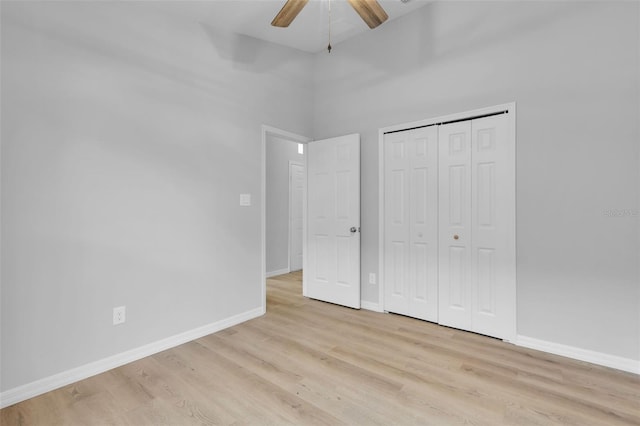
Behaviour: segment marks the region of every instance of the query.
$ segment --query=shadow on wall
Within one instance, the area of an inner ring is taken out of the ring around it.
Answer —
[[[208,24],[200,22],[200,25],[220,57],[225,60],[230,61],[235,69],[241,70],[254,73],[263,73],[275,69],[284,67],[292,58],[291,49],[246,35],[224,31]],[[300,51],[299,54],[305,54]]]
[[[3,15],[3,20],[22,29],[26,33],[45,39],[109,62],[114,65],[125,66],[190,88],[198,94],[215,98],[217,103],[240,97],[250,97],[255,95],[248,85],[244,88],[248,93],[238,93],[238,87],[230,94],[227,75],[237,69],[254,74],[268,73],[277,70],[283,81],[293,78],[300,80],[297,65],[289,72],[288,64],[298,61],[302,57],[311,54],[251,37],[222,30],[204,23],[194,24],[192,31],[187,21],[180,32],[172,32],[173,37],[165,36],[169,32],[163,27],[166,12],[161,11],[151,15],[147,9],[139,10],[136,4],[121,4],[116,7],[112,4],[63,5],[56,2],[43,6],[49,8],[46,19],[31,16],[29,11]],[[132,25],[128,21],[117,31],[111,30],[123,8],[132,19],[145,12],[145,25]],[[209,51],[217,53],[218,58],[207,53],[207,45],[214,48]],[[174,34],[182,34],[177,39]],[[73,19],[76,14],[79,18]]]
[[[508,7],[519,8],[519,19],[513,20],[497,29],[486,24],[496,19],[482,19],[496,14],[495,5],[486,6],[454,2],[445,4],[431,3],[411,14],[389,23],[377,31],[368,32],[337,46],[331,54],[345,56],[350,59],[353,68],[341,71],[343,78],[336,78],[336,85],[340,86],[341,79],[345,87],[335,87],[338,90],[368,88],[391,77],[418,69],[425,69],[444,60],[466,55],[478,50],[484,50],[529,33],[535,32],[552,22],[577,13],[583,13],[589,5],[585,3],[579,10],[572,4],[554,5],[546,10],[539,7],[531,8],[525,3],[506,5],[500,2],[498,7]],[[364,66],[368,69],[369,79],[344,79]],[[402,46],[391,45],[392,40],[403,40]],[[417,25],[404,25],[408,20],[420,21]],[[367,37],[367,43],[358,43],[360,37]],[[464,13],[465,8],[474,8],[474,13]],[[388,31],[396,31],[396,36],[389,38]],[[456,9],[451,11],[452,5]],[[329,62],[330,57],[324,59]]]
[[[148,168],[173,171],[176,178],[199,182],[228,178],[210,166],[226,158],[234,158],[238,161],[250,161],[236,152],[245,148],[229,134],[228,126],[219,127],[215,123],[235,123],[238,129],[246,124],[246,104],[251,98],[251,83],[230,85],[225,76],[234,72],[229,65],[219,73],[211,72],[210,60],[198,58],[197,52],[180,53],[191,37],[201,37],[200,46],[210,53],[212,48],[196,27],[193,33],[178,39],[171,37],[158,38],[161,33],[126,26],[119,32],[111,31],[114,16],[98,8],[90,10],[95,20],[88,24],[86,19],[61,19],[69,10],[48,5],[51,9],[46,18],[33,18],[27,13],[3,13],[3,22],[18,28],[26,52],[30,45],[47,46],[38,48],[38,55],[46,55],[50,84],[38,92],[38,108],[31,112],[39,119],[28,127],[33,135],[46,124],[50,124],[47,137],[60,140],[56,149],[52,149],[52,156],[72,155],[76,145],[90,146],[106,155],[138,162]],[[35,61],[28,59],[24,61],[25,77]],[[260,46],[253,43],[248,55],[255,56]],[[68,130],[59,135],[51,133],[62,127]],[[132,37],[136,41],[126,43]]]
[[[61,22],[56,14],[65,11],[61,7],[60,10],[52,9],[51,20],[30,21],[28,15],[20,16],[20,20],[9,18],[12,25],[18,26],[24,31],[49,41],[53,41],[69,48],[81,51],[83,55],[89,55],[107,60],[114,65],[122,65],[187,86],[201,94],[206,94],[217,99],[221,97],[221,89],[225,87],[224,78],[213,73],[196,72],[193,67],[176,65],[184,62],[177,58],[166,55],[167,50],[174,52],[185,51],[179,46],[184,45],[183,40],[173,40],[174,46],[167,47],[168,37],[163,40],[151,39],[151,33],[132,33],[127,27],[119,33],[111,32],[108,38],[102,35],[108,33],[100,29],[113,27],[109,13],[100,14],[98,10],[90,12],[96,19],[93,27],[87,28],[82,19],[74,20],[70,18]],[[188,64],[192,65],[195,55],[190,55]],[[203,64],[195,64],[201,69],[207,69]],[[133,38],[135,42],[130,42],[128,38]],[[3,21],[8,18],[4,14]],[[163,53],[167,59],[162,59]],[[157,46],[163,46],[162,50]]]

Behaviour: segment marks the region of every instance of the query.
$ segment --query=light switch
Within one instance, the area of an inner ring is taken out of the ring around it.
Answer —
[[[250,206],[251,204],[251,194],[240,194],[240,206]]]

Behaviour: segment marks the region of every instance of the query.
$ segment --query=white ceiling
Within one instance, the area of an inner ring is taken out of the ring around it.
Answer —
[[[207,1],[184,1],[164,3],[165,7],[170,7],[173,13],[179,13],[205,24],[275,43],[314,53],[326,49],[328,42],[329,8],[329,0],[311,0],[288,28],[277,28],[269,25],[287,0],[209,0]],[[371,31],[368,27],[346,0],[331,0],[331,43],[333,47],[340,42],[364,32]],[[426,5],[430,0],[409,0],[405,3],[400,0],[378,0],[389,16],[389,21]]]

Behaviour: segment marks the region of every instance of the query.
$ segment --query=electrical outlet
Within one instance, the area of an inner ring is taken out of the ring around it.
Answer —
[[[376,284],[376,274],[374,273],[369,273],[369,284]]]
[[[126,313],[126,307],[124,306],[120,306],[122,307],[117,307],[113,308],[113,325],[116,325],[124,323],[126,319],[125,315]]]

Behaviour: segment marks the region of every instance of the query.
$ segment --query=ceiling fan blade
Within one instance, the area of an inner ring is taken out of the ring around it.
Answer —
[[[287,0],[287,1],[280,11],[276,16],[271,23],[272,26],[281,27],[288,27],[295,18],[303,8],[307,4],[308,0]]]
[[[388,16],[377,0],[348,0],[354,9],[371,29],[375,28],[387,20]]]

